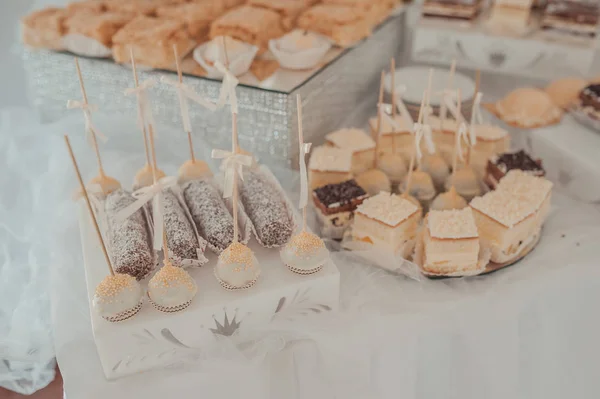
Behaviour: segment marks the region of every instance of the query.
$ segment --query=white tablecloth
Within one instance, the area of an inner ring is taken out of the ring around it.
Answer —
[[[600,276],[597,237],[600,232],[600,215],[596,206],[573,200],[564,193],[562,186],[594,173],[538,135],[525,141],[545,152],[545,161],[551,171],[556,165],[554,159],[571,160],[567,170],[552,172],[564,176],[556,182],[553,210],[539,245],[523,262],[491,275],[467,279],[415,281],[367,266],[348,253],[333,254],[342,274],[342,311],[325,314],[300,323],[264,327],[264,331],[252,332],[264,338],[252,356],[238,351],[232,341],[224,340],[221,345],[202,354],[200,360],[111,382],[104,379],[94,344],[89,319],[80,246],[74,208],[69,197],[76,183],[58,134],[80,131],[80,117],[47,127],[44,155],[53,171],[53,178],[41,185],[50,208],[46,224],[51,227],[55,251],[51,254],[53,319],[57,357],[69,399],[145,397],[150,398],[207,396],[217,398],[462,398],[591,398],[600,395],[600,377],[598,369],[600,322],[596,308],[600,300]],[[134,171],[143,164],[141,143],[132,120],[124,122],[96,118],[100,129],[120,137],[107,143],[102,155],[108,172],[128,184]],[[185,156],[185,139],[179,131],[158,128],[160,167],[173,174]],[[81,136],[74,138],[76,152],[89,179],[94,172],[92,153]],[[276,170],[289,189],[295,187],[295,174]],[[202,157],[209,154],[204,147]]]

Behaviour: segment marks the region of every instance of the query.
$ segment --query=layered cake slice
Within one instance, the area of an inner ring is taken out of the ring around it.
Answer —
[[[483,1],[479,0],[425,0],[422,13],[426,16],[444,18],[463,19],[470,20],[475,18],[482,9]]]
[[[338,4],[318,4],[302,13],[298,19],[298,27],[302,29],[316,32],[328,37],[338,45],[344,47],[348,47],[370,35],[371,31],[371,27],[368,20],[361,10],[353,7],[337,5]]]
[[[545,176],[545,170],[543,169],[541,160],[535,160],[523,150],[515,152],[508,152],[491,157],[488,161],[484,178],[484,181],[490,188],[495,189],[499,182],[510,170],[522,170],[529,174],[537,177],[541,177]]]
[[[480,247],[479,236],[472,211],[469,207],[459,210],[430,211],[425,221],[423,241],[424,248],[423,269],[427,272],[434,274],[448,274],[462,272],[475,271],[479,268],[478,261]]]
[[[412,251],[414,241],[421,216],[420,209],[410,201],[399,196],[385,192],[381,192],[377,195],[367,199],[356,209],[352,235],[355,240],[367,242],[394,252],[398,251],[404,257],[408,256]]]
[[[489,159],[499,154],[507,152],[510,147],[510,136],[506,130],[496,126],[484,124],[473,125],[476,137],[476,143],[471,154],[471,165],[477,174],[479,178],[484,178]]]
[[[313,202],[316,208],[317,216],[321,224],[323,235],[334,239],[341,239],[345,231],[352,221],[355,210],[368,196],[364,189],[359,186],[354,179],[336,184],[329,184],[313,190]]]
[[[309,172],[309,182],[311,189],[314,189],[329,184],[341,183],[352,178],[352,152],[347,150],[328,146],[321,146],[313,149],[308,166]]]
[[[517,260],[526,249],[538,239],[541,227],[540,219],[537,215],[541,208],[542,204],[536,206],[536,202],[524,197],[515,195],[509,191],[497,190],[488,193],[481,197],[474,198],[470,203],[478,230],[481,238],[489,242],[491,250],[491,261],[502,264]]]
[[[519,170],[512,170],[507,173],[505,177],[501,179],[496,189],[499,191],[505,191],[515,196],[523,199],[532,203],[536,210],[535,216],[539,225],[543,224],[550,210],[551,194],[553,183],[546,179],[541,177],[537,177],[525,171]]]
[[[598,24],[600,17],[600,3],[596,0],[548,0],[542,19],[542,28],[584,36],[592,37],[596,36]]]
[[[352,154],[352,173],[358,174],[372,168],[374,164],[376,143],[366,132],[360,129],[341,129],[325,135],[327,144],[339,148],[349,150]]]

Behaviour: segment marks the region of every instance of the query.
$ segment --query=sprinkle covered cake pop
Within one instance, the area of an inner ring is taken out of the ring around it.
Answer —
[[[258,262],[251,249],[235,240],[231,245],[224,250],[219,257],[217,265],[214,272],[216,277],[223,288],[231,290],[244,289],[252,287],[256,282],[260,274],[260,267]]]
[[[105,321],[116,322],[125,320],[137,314],[141,308],[142,304],[143,290],[141,286],[135,278],[126,274],[118,273],[106,276],[104,279],[96,288],[93,300],[93,307]]]
[[[195,282],[187,272],[182,268],[173,266],[169,260],[151,279],[148,284],[148,297],[153,306],[158,310],[164,312],[175,312],[180,311],[188,307],[195,296],[197,292],[197,286]]]

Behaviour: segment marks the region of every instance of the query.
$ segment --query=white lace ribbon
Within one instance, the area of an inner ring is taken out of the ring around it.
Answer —
[[[306,157],[309,153],[311,148],[312,143],[300,143],[300,160],[299,164],[300,168],[300,195],[299,208],[302,209],[307,206],[308,202],[308,176],[306,162]]]
[[[139,84],[138,87],[132,88],[127,88],[125,91],[125,95],[135,95],[137,98],[138,108],[137,106],[138,116],[138,125],[142,128],[146,128],[151,125],[154,126],[154,123],[151,106],[148,96],[148,90],[156,85],[156,80],[151,78],[144,81]]]
[[[199,95],[189,86],[177,80],[170,79],[165,76],[160,77],[160,82],[174,87],[176,91],[179,100],[181,115],[184,129],[187,133],[192,131],[188,105],[187,100],[189,99],[211,111],[215,111],[217,107],[215,104],[210,101],[203,98]]]
[[[407,91],[407,87],[405,85],[401,85],[396,88],[396,105],[397,109],[404,120],[405,120],[406,126],[412,126],[414,123],[414,121],[404,102],[402,98],[403,94]]]
[[[177,178],[172,176],[168,176],[162,178],[152,185],[137,190],[132,194],[136,201],[117,212],[115,217],[117,221],[122,222],[132,215],[152,199],[152,208],[154,225],[153,236],[153,246],[156,251],[162,249],[163,239],[163,201],[162,190],[176,186],[177,182]]]
[[[471,144],[471,146],[475,145],[477,140],[476,129],[476,124],[483,125],[483,117],[481,112],[481,108],[480,106],[482,97],[482,93],[478,92],[475,97],[472,108],[470,124],[469,129],[469,133]]]
[[[238,114],[238,106],[236,93],[235,89],[239,82],[239,81],[220,61],[216,61],[214,65],[220,72],[224,75],[218,101],[216,105],[217,108],[222,108],[226,104],[228,99],[231,106],[232,112]]]
[[[91,117],[91,113],[97,111],[98,109],[97,105],[88,104],[75,100],[68,100],[67,105],[67,109],[81,109],[84,115],[86,136],[90,143],[92,139],[92,135],[94,135],[103,142],[107,142],[107,137],[104,135],[93,125]]]
[[[435,151],[435,146],[432,137],[432,130],[430,126],[426,124],[415,123],[413,126],[413,130],[415,137],[415,146],[416,156],[419,161],[422,157],[421,146],[421,141],[425,140],[424,141],[428,152],[432,155]]]
[[[466,125],[463,121],[459,126],[458,130],[456,134],[456,143],[455,143],[458,156],[461,161],[464,161],[464,157],[462,147],[462,142],[463,138],[467,143],[469,139],[467,134],[468,130]]]
[[[456,91],[450,91],[444,98],[443,105],[444,103],[447,109],[455,120],[459,123],[464,122],[464,117],[459,113],[458,109],[457,100],[458,100]],[[442,118],[443,121],[446,118]],[[440,115],[442,117],[441,112]]]
[[[236,154],[232,152],[218,149],[213,149],[211,154],[213,159],[222,159],[221,169],[224,171],[224,179],[223,198],[230,198],[233,194],[233,183],[237,173],[242,181],[243,179],[243,165],[248,167],[252,165],[252,159],[250,156],[242,154]]]

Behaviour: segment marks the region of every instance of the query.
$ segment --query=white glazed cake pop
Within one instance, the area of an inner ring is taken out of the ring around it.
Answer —
[[[163,312],[175,312],[180,311],[188,307],[195,296],[197,292],[197,286],[195,282],[187,272],[182,268],[173,266],[169,261],[151,278],[148,284],[148,297],[155,308]]]
[[[460,168],[452,175],[447,179],[445,187],[449,190],[451,186],[454,186],[458,194],[465,198],[468,202],[473,198],[482,194],[481,188],[476,174],[472,168],[468,165]]]
[[[433,183],[431,176],[425,172],[420,170],[415,170],[412,174],[411,186],[408,194],[414,197],[422,203],[426,203],[430,201],[434,198],[436,192]],[[407,181],[404,181],[402,188],[402,192],[406,191],[406,187]]]
[[[238,242],[234,242],[223,251],[219,257],[217,265],[214,272],[216,277],[222,286],[226,289],[233,290],[249,288],[255,284],[260,274],[260,266],[255,256],[250,248]]]
[[[356,176],[355,179],[358,185],[364,189],[368,194],[372,196],[377,194],[382,191],[391,192],[391,183],[389,178],[385,173],[378,169],[370,169]]]
[[[377,162],[377,167],[386,174],[390,181],[394,184],[400,183],[401,181],[405,179],[407,172],[407,168],[403,159],[400,154],[394,153],[384,153],[379,155]]]
[[[154,183],[154,177],[153,173],[152,168],[149,164],[147,164],[137,172],[134,178],[134,188],[140,188],[150,186]],[[161,179],[161,178],[165,177],[165,173],[161,170],[157,168],[156,171],[156,176],[157,180]]]
[[[445,181],[446,181],[450,173],[449,168],[444,159],[440,155],[436,154],[425,154],[421,160],[420,166],[422,170],[430,175],[433,181],[434,186],[439,190],[443,189]]]
[[[141,286],[134,277],[126,274],[117,273],[115,274],[106,276],[104,279],[96,288],[93,300],[93,306],[100,316],[106,320],[112,322],[122,321],[131,317],[138,313],[142,304],[143,291]]]
[[[206,162],[197,159],[195,160],[188,160],[179,168],[178,173],[178,179],[180,183],[182,183],[193,180],[196,180],[207,177],[212,177],[213,174],[210,168]]]
[[[430,210],[448,210],[457,209],[457,210],[465,208],[468,205],[466,200],[456,192],[456,191],[453,185],[449,191],[439,194],[434,200],[431,205]]]
[[[279,252],[283,263],[287,265],[290,270],[299,274],[310,274],[318,272],[323,266],[329,257],[329,253],[321,239],[313,233],[304,230],[292,237],[289,243]]]

